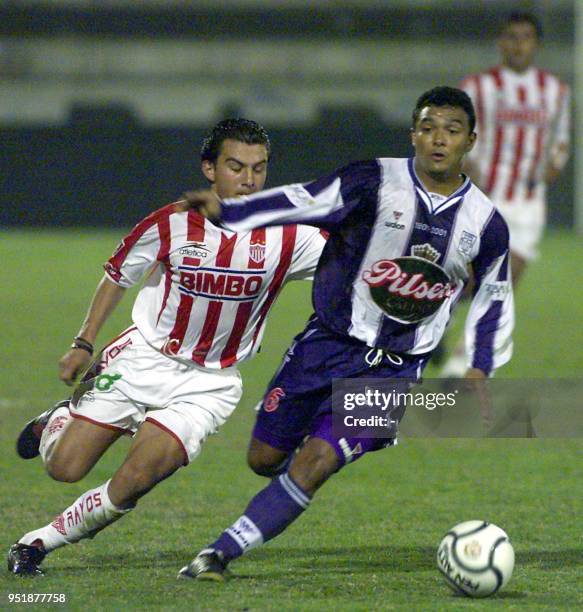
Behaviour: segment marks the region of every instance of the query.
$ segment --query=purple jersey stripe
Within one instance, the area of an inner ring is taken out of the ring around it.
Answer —
[[[261,194],[255,196],[247,202],[246,197],[244,206],[226,200],[221,202],[221,221],[226,226],[243,220],[258,213],[265,213],[273,210],[294,209],[295,207],[288,199],[285,195],[270,196],[268,191],[266,197],[261,197]],[[282,225],[286,221],[278,221],[277,225]],[[289,223],[296,223],[291,221]]]
[[[363,189],[362,173],[353,171],[347,174],[347,184],[343,184],[341,190],[345,204],[351,205],[349,214],[344,216],[342,225],[331,233],[318,265],[313,286],[313,301],[315,310],[320,321],[327,328],[344,336],[351,325],[353,284],[366,253],[377,215],[378,199],[381,177],[381,169],[378,163],[365,165],[366,182]],[[354,187],[358,182],[355,175],[360,178],[360,196],[355,200]],[[330,215],[327,219],[332,223],[338,222],[337,215],[344,211]]]
[[[472,368],[477,368],[488,374],[491,372],[493,365],[493,352],[495,335],[498,328],[498,324],[502,310],[503,301],[496,301],[490,306],[486,312],[480,319],[476,327],[476,348],[472,364]]]

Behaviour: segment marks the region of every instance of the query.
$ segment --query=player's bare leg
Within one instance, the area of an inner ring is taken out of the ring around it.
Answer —
[[[180,571],[179,578],[195,578],[201,580],[224,581],[227,574],[226,566],[229,562],[255,547],[261,545],[279,535],[307,509],[315,492],[337,471],[340,462],[334,448],[326,441],[317,437],[311,437],[293,458],[288,471],[276,478],[253,498],[247,507],[243,515],[212,544],[200,552],[194,560]],[[276,450],[258,440],[253,446],[256,455],[278,458]],[[274,461],[273,468],[279,465]]]
[[[120,518],[134,507],[138,499],[150,490],[159,482],[170,475],[185,463],[186,459],[183,448],[175,438],[155,425],[145,422],[141,427],[133,443],[127,458],[111,480],[94,489],[87,491],[53,520],[50,524],[26,534],[15,544],[11,547],[8,558],[8,568],[12,573],[38,575],[43,573],[39,566],[46,554],[67,544],[75,543],[86,538],[90,538],[103,529]],[[66,445],[67,439],[63,438]]]
[[[76,482],[83,478],[93,467],[109,447],[124,433],[120,430],[114,430],[80,419],[70,417],[70,422],[54,445],[50,445],[50,436],[55,436],[50,431],[50,422],[44,434],[41,444],[41,452],[47,472],[54,480],[65,482]],[[49,438],[46,444],[44,440],[45,436]]]
[[[187,462],[183,448],[174,437],[156,425],[147,421],[142,424],[126,458],[124,462],[110,481],[109,494],[112,503],[121,508],[133,506],[138,500],[158,483],[172,474]]]
[[[257,474],[262,476],[271,477],[279,474],[286,465],[289,457],[290,453],[273,447],[254,437],[252,437],[248,448],[247,459],[249,467]]]

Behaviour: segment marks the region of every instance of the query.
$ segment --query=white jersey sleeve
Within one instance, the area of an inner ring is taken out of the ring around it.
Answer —
[[[297,230],[296,245],[288,273],[287,280],[313,280],[314,275],[321,255],[326,242],[326,233],[319,229],[303,225],[298,225]]]
[[[476,280],[476,287],[465,325],[466,352],[469,360],[468,367],[480,369],[488,374],[508,361],[512,354],[512,332],[514,325],[514,306],[512,286],[510,275],[509,237],[507,226],[499,212],[495,211],[486,226],[482,236],[479,253],[472,263]]]
[[[162,246],[159,222],[160,218],[167,217],[169,211],[165,207],[151,214],[135,226],[132,230],[120,243],[111,257],[104,266],[105,272],[109,279],[122,287],[127,288],[132,286],[139,282],[146,272],[160,259]]]

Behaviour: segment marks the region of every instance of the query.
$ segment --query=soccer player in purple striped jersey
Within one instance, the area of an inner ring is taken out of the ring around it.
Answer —
[[[342,437],[332,428],[331,390],[333,378],[418,379],[440,339],[472,269],[477,282],[466,326],[466,341],[471,363],[465,377],[483,379],[510,359],[512,348],[511,334],[514,319],[512,289],[509,280],[509,240],[507,225],[490,201],[462,172],[463,159],[475,144],[475,112],[468,94],[456,88],[437,87],[421,95],[414,110],[411,136],[416,155],[410,159],[382,158],[349,164],[327,176],[305,184],[288,185],[243,198],[221,200],[209,192],[186,193],[186,203],[235,232],[277,223],[307,222],[331,233],[316,272],[313,288],[314,315],[293,344],[267,390],[258,413],[248,452],[248,462],[255,472],[274,479],[253,498],[239,519],[180,571],[179,577],[224,581],[227,565],[245,552],[277,536],[307,509],[314,494],[334,473],[368,453],[394,445],[396,432],[387,430],[386,438]]]

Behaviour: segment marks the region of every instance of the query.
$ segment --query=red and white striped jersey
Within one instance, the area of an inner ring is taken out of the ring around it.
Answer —
[[[132,314],[133,321],[147,341],[155,348],[174,358],[187,360],[212,369],[226,368],[254,355],[260,347],[268,312],[284,283],[290,279],[311,279],[326,241],[320,230],[302,225],[279,226],[238,233],[219,228],[193,210],[178,213],[173,203],[147,216],[125,237],[104,267],[108,278],[124,288],[135,284],[149,271],[147,278],[136,299]]]
[[[472,98],[476,110],[478,139],[475,147],[467,157],[479,171],[478,183],[494,202],[525,201],[533,200],[544,201],[546,193],[545,170],[551,150],[559,144],[569,145],[570,117],[570,92],[568,86],[550,73],[533,66],[521,74],[503,66],[497,66],[486,72],[466,77],[460,85]]]

